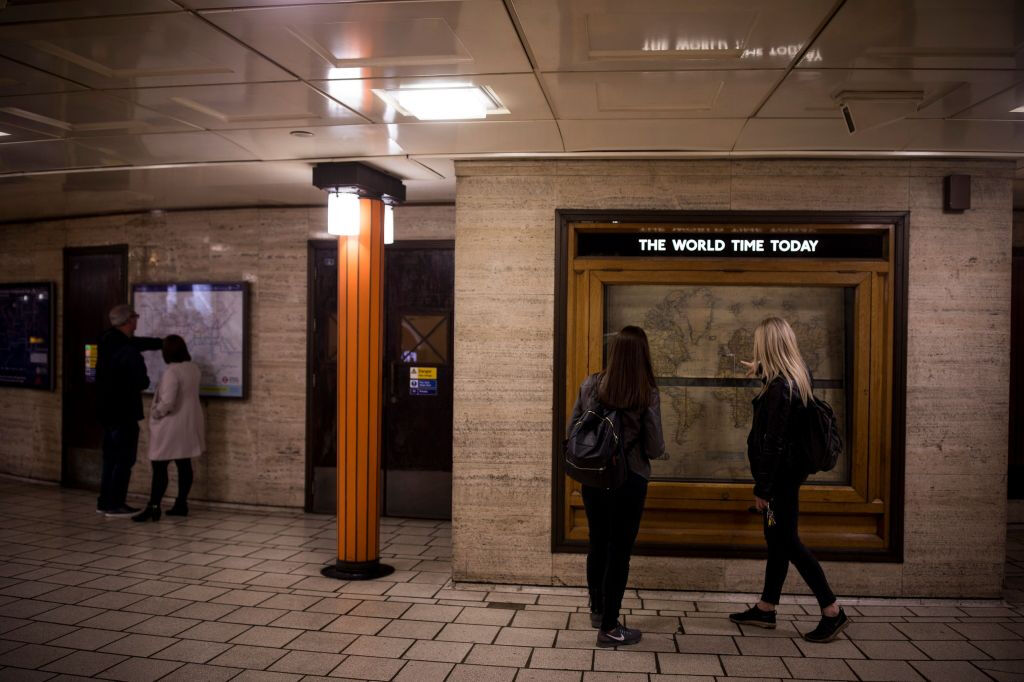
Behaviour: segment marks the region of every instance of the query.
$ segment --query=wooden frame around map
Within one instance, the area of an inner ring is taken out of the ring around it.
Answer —
[[[851,423],[851,472],[849,485],[806,485],[801,492],[801,530],[803,539],[821,558],[869,561],[902,561],[902,497],[905,387],[907,214],[767,213],[614,212],[558,211],[556,216],[555,393],[553,433],[553,552],[580,552],[586,550],[587,530],[578,484],[564,475],[562,453],[565,423],[581,379],[601,367],[605,285],[614,284],[692,284],[841,286],[855,288]],[[882,259],[819,259],[632,257],[577,257],[576,231],[631,232],[675,227],[681,230],[839,232],[883,231],[887,248]],[[764,556],[760,518],[746,511],[752,502],[750,483],[652,481],[635,553],[689,556]]]

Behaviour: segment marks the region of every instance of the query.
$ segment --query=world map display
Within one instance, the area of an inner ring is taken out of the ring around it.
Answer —
[[[205,284],[137,284],[133,289],[133,305],[140,316],[136,334],[140,336],[162,337],[175,333],[185,340],[192,359],[201,369],[200,394],[204,396],[241,398],[246,395],[245,376],[245,305],[246,287],[245,283]],[[166,366],[159,352],[143,353],[151,382],[149,390],[154,391]]]
[[[815,394],[833,405],[845,445],[846,441],[845,322],[845,290],[838,287],[787,287],[629,284],[606,287],[606,333],[610,335],[627,325],[642,326],[648,335],[655,374],[659,384],[667,458],[651,462],[654,479],[724,482],[745,482],[751,480],[746,453],[746,442],[753,414],[751,401],[760,390],[743,382],[745,370],[739,361],[753,358],[753,330],[763,318],[774,315],[785,318],[793,327],[803,356],[815,379]],[[844,452],[835,469],[812,476],[811,482],[838,483],[849,480],[849,452]]]

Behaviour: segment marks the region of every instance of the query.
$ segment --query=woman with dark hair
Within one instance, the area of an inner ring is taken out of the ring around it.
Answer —
[[[167,366],[157,386],[150,410],[149,429],[149,457],[152,467],[152,483],[150,500],[146,508],[132,519],[137,522],[158,521],[161,515],[160,505],[167,488],[169,462],[174,460],[178,474],[178,496],[168,515],[184,516],[188,515],[187,498],[193,479],[191,458],[199,456],[205,450],[204,420],[199,397],[201,370],[192,361],[185,342],[180,336],[170,335],[164,339],[162,348],[163,358]]]
[[[622,486],[612,491],[583,485],[582,494],[589,530],[589,550],[587,558],[587,577],[592,626],[598,628],[597,645],[603,647],[623,646],[638,643],[643,636],[639,630],[625,627],[617,621],[628,577],[630,556],[639,528],[651,471],[650,460],[662,457],[665,450],[661,421],[660,399],[651,362],[647,336],[641,328],[627,325],[614,337],[609,351],[605,370],[587,377],[582,383],[568,426],[569,431],[595,401],[619,413],[628,474]]]

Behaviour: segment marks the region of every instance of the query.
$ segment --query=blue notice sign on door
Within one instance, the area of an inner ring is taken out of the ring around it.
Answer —
[[[409,386],[409,394],[421,396],[437,396],[437,379],[410,379]]]

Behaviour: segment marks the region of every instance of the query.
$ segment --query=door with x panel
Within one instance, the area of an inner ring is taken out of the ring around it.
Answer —
[[[453,331],[454,263],[452,242],[399,242],[386,248],[386,320],[385,389],[383,455],[385,490],[385,515],[427,518],[451,518],[452,467]]]

